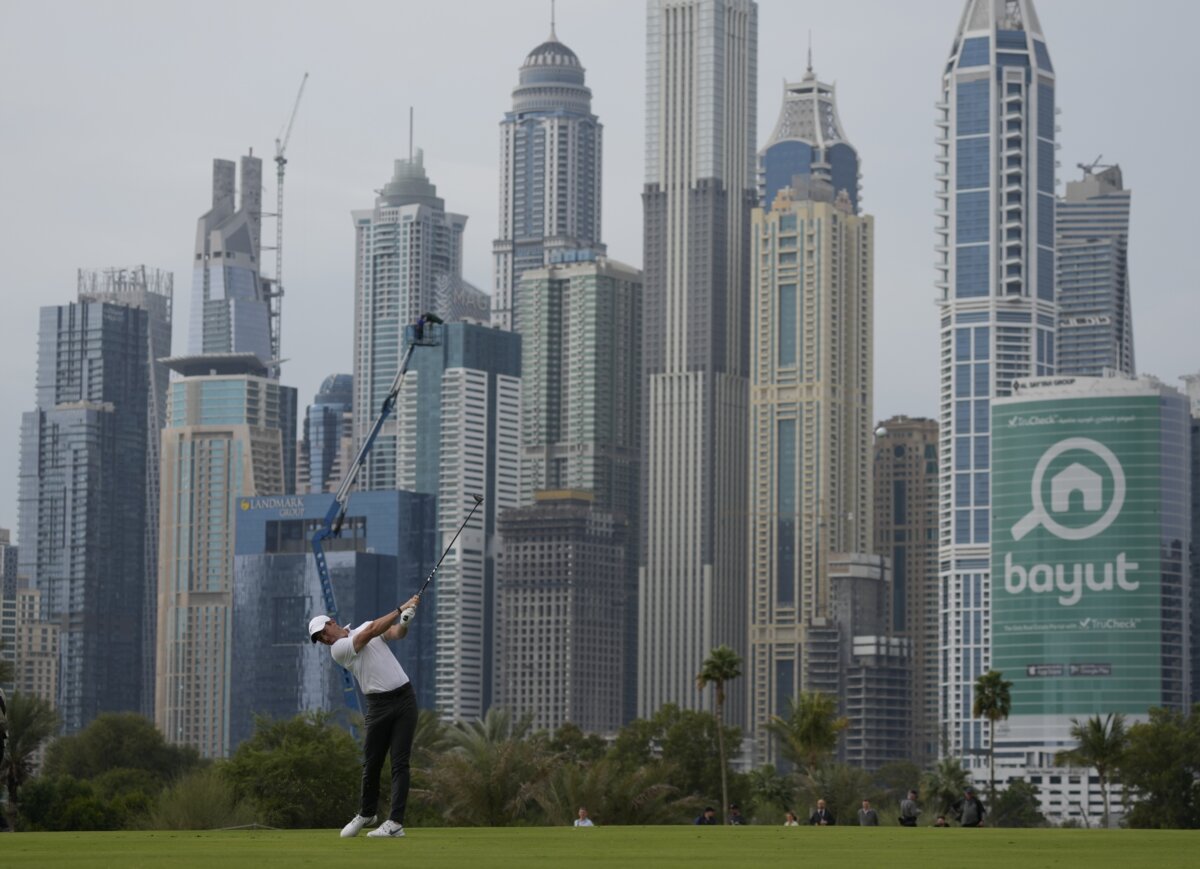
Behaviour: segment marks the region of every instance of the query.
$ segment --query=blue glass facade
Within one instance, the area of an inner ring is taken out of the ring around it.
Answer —
[[[230,750],[252,734],[254,715],[283,720],[306,710],[321,709],[339,712],[344,709],[341,675],[326,646],[311,644],[306,629],[309,618],[326,610],[309,542],[331,502],[329,494],[243,499],[237,518],[232,616],[235,660],[230,696]],[[325,544],[341,623],[354,626],[383,614],[416,592],[437,559],[434,497],[401,491],[356,493],[352,495],[342,536]],[[408,637],[390,646],[414,684],[420,708],[433,708],[436,648],[437,581],[424,596],[419,615],[411,624]]]
[[[860,166],[856,150],[847,140],[838,118],[833,86],[819,82],[810,67],[800,82],[786,84],[781,114],[772,135],[758,157],[759,191],[760,206],[771,209],[780,191],[793,186],[798,177],[802,185],[813,179],[829,184],[835,196],[844,191],[850,201],[853,213],[859,213]]]
[[[35,410],[22,415],[19,490],[19,570],[41,594],[41,619],[60,624],[58,694],[54,701],[66,733],[76,733],[102,712],[142,711],[144,651],[141,640],[146,589],[147,458],[150,388],[147,311],[133,307],[96,301],[41,308]]]

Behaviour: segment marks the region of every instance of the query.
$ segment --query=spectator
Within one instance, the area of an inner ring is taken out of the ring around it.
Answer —
[[[593,821],[589,818],[587,809],[581,806],[578,810],[578,816],[574,823],[574,827],[593,827],[594,825]]]
[[[792,810],[788,810],[785,815],[784,826],[799,826],[797,815]]]
[[[816,826],[824,826],[835,825],[835,819],[832,814],[828,812],[824,799],[818,799],[816,810],[810,815],[809,824]]]
[[[973,788],[967,787],[964,791],[964,797],[956,803],[952,809],[953,814],[963,827],[982,827],[986,812],[986,808],[982,802],[975,794]]]
[[[869,800],[864,799],[858,812],[858,820],[860,826],[879,826],[879,821],[877,813],[871,806]]]
[[[899,824],[908,827],[916,827],[918,818],[922,810],[916,805],[917,793],[915,790],[909,789],[906,799],[901,801],[900,808]]]
[[[745,825],[746,821],[737,804],[731,804],[729,810],[728,823],[731,825]]]
[[[932,826],[937,827],[948,827],[949,825],[944,815],[939,814],[936,817],[934,822]]]
[[[701,815],[697,816],[693,823],[696,825],[717,825],[718,822],[715,816],[715,810],[711,806],[705,808]]]

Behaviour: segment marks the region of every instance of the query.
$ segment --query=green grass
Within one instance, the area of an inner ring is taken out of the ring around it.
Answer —
[[[1196,832],[962,829],[723,827],[684,827],[600,827],[578,830],[571,828],[413,829],[404,840],[340,839],[337,830],[305,831],[26,833],[0,836],[0,863],[5,867],[215,867],[219,869],[317,866],[336,867],[398,865],[417,869],[515,867],[733,867],[786,866],[790,869],[845,866],[861,869],[934,869],[938,867],[1033,869],[1040,867],[1188,867],[1196,866],[1195,846],[1200,843]]]

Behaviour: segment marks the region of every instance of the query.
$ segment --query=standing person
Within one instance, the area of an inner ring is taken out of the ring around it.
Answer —
[[[869,800],[864,799],[858,812],[858,820],[860,826],[879,826],[879,819],[876,811],[872,808]]]
[[[962,827],[982,827],[986,812],[986,808],[982,802],[976,795],[972,787],[967,787],[964,791],[964,797],[955,804],[952,810],[955,818],[959,820]]]
[[[3,689],[0,687],[0,775],[6,770],[5,761],[7,754],[7,701]],[[4,805],[0,805],[0,832],[10,832]],[[4,785],[4,780],[0,777],[0,790]]]
[[[785,815],[784,826],[792,827],[799,826],[798,820],[796,815],[792,810],[788,810]]]
[[[593,827],[594,825],[593,821],[589,818],[587,809],[581,806],[578,810],[578,816],[574,823],[574,827]]]
[[[816,810],[810,815],[809,822],[810,825],[821,826],[835,825],[835,820],[832,814],[827,811],[824,799],[818,799]]]
[[[717,825],[718,822],[715,816],[715,809],[710,806],[704,809],[701,815],[697,816],[693,822],[694,825]]]
[[[360,812],[341,831],[341,837],[355,837],[364,826],[375,824],[381,771],[384,758],[390,751],[392,784],[390,817],[368,835],[372,837],[404,837],[403,822],[410,783],[410,754],[418,717],[415,693],[408,676],[385,642],[404,638],[408,631],[408,618],[397,624],[396,620],[404,611],[416,609],[420,599],[414,596],[394,610],[372,621],[365,622],[353,630],[338,625],[325,614],[310,619],[308,630],[311,641],[330,646],[331,658],[354,675],[367,700],[366,725]]]
[[[746,820],[737,804],[730,804],[728,822],[731,825],[746,825]]]
[[[899,824],[908,827],[916,827],[918,818],[922,810],[916,805],[917,794],[916,790],[910,789],[905,799],[900,802],[900,809]]]

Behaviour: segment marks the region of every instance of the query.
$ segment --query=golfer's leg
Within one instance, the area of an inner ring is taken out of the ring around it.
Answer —
[[[368,698],[368,708],[365,720],[366,733],[365,737],[360,815],[369,818],[375,815],[378,802],[381,767],[388,749],[390,736],[389,717],[384,709],[373,709]]]
[[[418,718],[418,711],[414,691],[406,691],[399,700],[399,706],[391,720],[392,725],[390,751],[391,757],[392,786],[390,819],[399,824],[403,824],[411,778],[410,761],[411,750]]]

